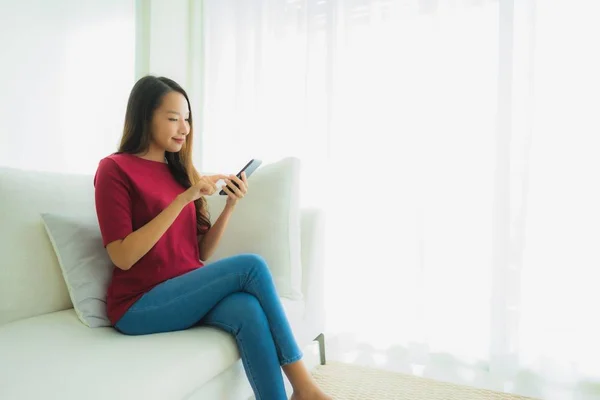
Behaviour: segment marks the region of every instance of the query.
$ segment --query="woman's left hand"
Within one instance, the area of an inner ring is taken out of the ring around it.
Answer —
[[[248,189],[248,185],[246,177],[245,172],[242,172],[241,179],[234,175],[230,175],[225,181],[226,185],[221,188],[228,195],[227,202],[227,206],[232,207],[236,205],[239,200],[243,198],[246,194]],[[237,186],[233,184],[235,182]]]

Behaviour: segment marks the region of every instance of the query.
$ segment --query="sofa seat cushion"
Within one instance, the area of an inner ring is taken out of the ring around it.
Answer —
[[[182,331],[140,336],[123,335],[111,327],[89,328],[80,322],[73,308],[13,322],[0,326],[0,399],[23,400],[54,398],[63,400],[136,399],[152,400],[183,399],[237,362],[241,362],[234,338],[225,332],[209,327],[196,327]],[[300,333],[304,314],[304,302],[282,298],[282,303],[292,327],[302,346],[306,345]]]
[[[0,360],[2,383],[0,387],[0,398],[13,400],[53,398],[65,400],[78,399],[161,399],[183,399],[204,383],[224,371],[240,359],[234,339],[229,335],[211,327],[195,327],[184,331],[142,336],[129,336],[121,334],[110,327],[91,329],[83,325],[72,309],[26,319],[0,326]]]

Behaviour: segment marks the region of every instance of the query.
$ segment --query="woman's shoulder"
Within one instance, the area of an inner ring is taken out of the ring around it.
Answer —
[[[113,153],[108,155],[100,160],[100,163],[113,163],[120,164],[124,162],[130,162],[131,155],[126,153]]]
[[[108,178],[113,178],[121,176],[123,173],[123,169],[120,154],[113,153],[101,159],[98,164],[95,174],[95,180],[99,179]]]
[[[135,169],[132,163],[136,162],[133,160],[131,155],[123,153],[113,153],[99,160],[96,172],[96,177],[102,176],[124,180],[130,180],[132,175],[135,175]]]
[[[108,170],[121,169],[119,170],[127,169],[127,165],[133,161],[131,155],[124,153],[113,153],[105,157],[100,160],[98,166],[98,170]]]
[[[96,175],[109,175],[109,176],[125,178],[132,181],[136,181],[148,179],[156,180],[166,174],[170,174],[167,164],[143,159],[135,155],[127,153],[114,153],[105,157],[100,160],[97,168]]]

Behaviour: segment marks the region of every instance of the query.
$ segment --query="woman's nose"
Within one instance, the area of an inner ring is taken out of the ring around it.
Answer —
[[[187,136],[190,132],[190,127],[186,120],[185,120],[181,126],[180,130],[180,134],[181,133]]]

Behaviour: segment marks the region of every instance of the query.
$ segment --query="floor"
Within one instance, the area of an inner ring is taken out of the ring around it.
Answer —
[[[587,384],[583,383],[573,387],[567,386],[551,385],[539,379],[532,374],[524,373],[509,381],[496,379],[489,374],[484,366],[467,365],[458,361],[451,356],[440,354],[430,356],[426,363],[419,365],[407,361],[409,356],[406,350],[400,347],[392,347],[383,351],[379,351],[365,344],[357,344],[349,345],[339,338],[333,337],[327,337],[326,341],[327,345],[326,349],[328,362],[334,362],[352,364],[358,366],[372,368],[461,385],[545,400],[600,400],[600,385],[591,383]],[[318,345],[307,351],[307,357],[310,361],[310,367],[318,366]]]
[[[528,400],[529,398],[504,393],[496,392],[443,382],[390,371],[335,362],[329,362],[328,364],[314,368],[313,375],[322,389],[336,400]]]

